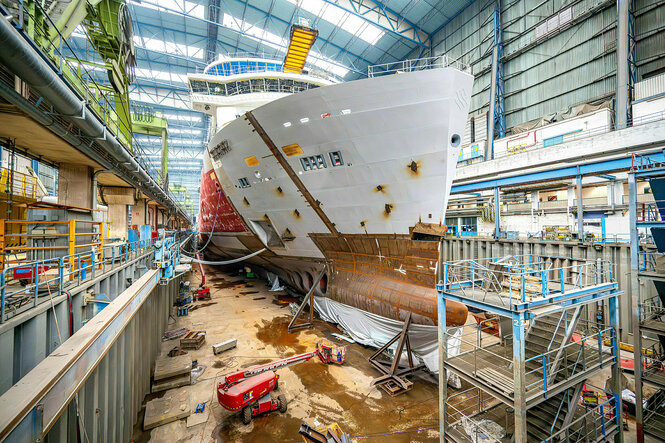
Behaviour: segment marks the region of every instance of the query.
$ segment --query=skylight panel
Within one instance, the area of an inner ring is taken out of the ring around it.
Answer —
[[[201,122],[202,118],[201,116],[195,115],[186,115],[164,112],[163,115],[168,120],[192,122]]]
[[[203,48],[182,44],[164,41],[164,40],[153,38],[148,38],[136,35],[134,35],[133,40],[135,46],[158,52],[163,52],[171,54],[180,55],[189,57],[203,59]]]
[[[197,3],[180,0],[151,0],[147,1],[143,0],[129,0],[129,2],[135,5],[151,9],[162,10],[172,13],[172,11],[177,11],[197,18],[204,19],[205,15],[205,7]]]
[[[203,131],[199,129],[190,129],[174,128],[170,128],[168,133],[177,134],[185,134],[200,135]]]
[[[365,41],[371,45],[375,45],[385,33],[384,31],[361,18],[344,10],[343,8],[320,0],[287,0],[293,4],[298,5],[302,9],[336,26]]]
[[[183,83],[185,84],[187,83],[187,79],[186,75],[182,74],[178,74],[164,71],[160,71],[143,68],[136,68],[135,72],[136,76],[144,78],[161,80],[171,82]]]

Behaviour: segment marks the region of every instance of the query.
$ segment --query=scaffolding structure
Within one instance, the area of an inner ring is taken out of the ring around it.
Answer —
[[[439,258],[437,277],[439,324],[446,325],[446,303],[451,300],[464,303],[474,312],[484,312],[486,320],[468,324],[455,331],[440,327],[439,340],[440,397],[439,404],[440,441],[467,442],[485,441],[508,442],[571,442],[622,441],[622,420],[619,347],[619,288],[613,277],[611,263],[599,260],[525,255],[497,258],[444,262]],[[464,389],[449,395],[446,383],[450,372],[465,382]],[[589,380],[593,376],[610,379],[604,387],[593,387]],[[458,348],[459,352],[447,354],[452,348]]]
[[[637,442],[643,443],[645,433],[661,441],[665,441],[665,371],[663,367],[665,361],[665,165],[661,163],[647,162],[640,158],[635,161],[629,176],[629,209],[631,228],[631,279],[634,349],[634,360]],[[647,203],[637,203],[637,185],[639,181],[647,181],[655,200]],[[650,231],[655,244],[655,249],[640,248],[640,233],[640,229]],[[644,392],[653,391],[646,399]]]

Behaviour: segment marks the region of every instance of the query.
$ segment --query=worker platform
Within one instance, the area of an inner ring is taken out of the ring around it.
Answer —
[[[556,440],[595,441],[612,438],[622,431],[619,380],[618,298],[621,293],[613,277],[611,263],[600,260],[587,260],[579,258],[523,255],[497,258],[440,262],[437,271],[440,324],[445,324],[445,303],[450,300],[465,303],[477,319],[477,324],[468,324],[455,331],[443,329],[441,350],[459,341],[460,352],[452,355],[443,354],[440,378],[451,372],[470,384],[472,388],[449,395],[443,390],[444,417],[441,431],[447,441],[474,441],[478,433],[491,436],[494,441],[552,441]],[[612,370],[612,392],[608,393],[602,388],[592,388],[588,379],[606,369]],[[585,394],[596,399],[588,404],[581,401]]]

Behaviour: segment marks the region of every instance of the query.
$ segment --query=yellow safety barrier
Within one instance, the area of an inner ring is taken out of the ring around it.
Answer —
[[[11,171],[5,167],[0,170],[0,193],[4,194],[22,197],[30,199],[37,199],[37,179],[33,176],[16,171],[14,171],[12,184],[10,181]]]

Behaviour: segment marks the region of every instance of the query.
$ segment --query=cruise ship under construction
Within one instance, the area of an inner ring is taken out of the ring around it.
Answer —
[[[665,47],[665,2],[649,0],[502,1],[328,0],[0,0],[0,409],[0,442],[335,442],[576,443],[665,441]]]

